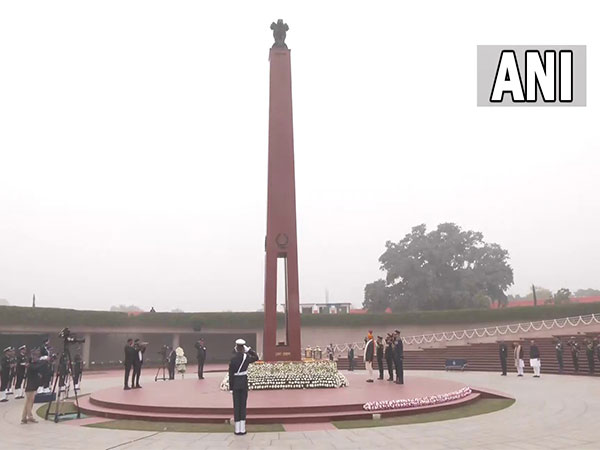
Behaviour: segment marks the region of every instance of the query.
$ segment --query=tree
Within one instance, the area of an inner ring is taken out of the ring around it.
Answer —
[[[131,312],[139,312],[143,311],[142,309],[134,305],[129,305],[129,306],[122,304],[121,304],[117,306],[111,306],[110,311]]]
[[[553,298],[552,297],[552,293],[550,290],[540,286],[535,285],[536,296],[538,300],[538,303],[544,300]],[[531,290],[526,296],[522,297],[522,300],[533,300],[533,293]]]
[[[600,296],[600,290],[591,288],[587,288],[589,289],[579,289],[575,292],[574,296],[577,297],[591,297]]]
[[[572,294],[569,289],[565,288],[560,288],[550,299],[546,300],[545,304],[553,304],[558,305],[568,303],[572,302],[571,301]]]
[[[384,312],[386,308],[391,306],[391,297],[389,289],[386,286],[386,280],[380,279],[376,281],[366,285],[364,291],[364,301],[363,306],[373,312]]]
[[[513,271],[507,262],[509,258],[508,252],[496,244],[484,242],[482,232],[464,231],[454,223],[445,223],[428,233],[425,225],[417,226],[398,243],[386,242],[386,250],[379,259],[382,270],[387,272],[384,290],[382,280],[366,285],[364,306],[377,310],[388,301],[393,310],[433,310],[475,307],[484,307],[486,297],[501,304],[507,304],[507,298],[505,292],[513,282]]]

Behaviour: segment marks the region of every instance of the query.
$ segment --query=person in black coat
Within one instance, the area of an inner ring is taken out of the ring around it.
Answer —
[[[37,389],[42,386],[48,363],[48,356],[40,357],[40,350],[36,348],[32,350],[27,366],[25,391],[26,397],[22,415],[21,423],[25,424],[29,422],[36,423],[38,421],[34,418],[32,410]]]
[[[168,362],[169,380],[173,380],[175,379],[175,375],[176,357],[177,357],[176,352],[174,348],[172,348],[170,353],[169,354],[168,358]]]
[[[559,365],[559,373],[562,373],[564,369],[563,353],[564,351],[563,345],[560,337],[557,337],[555,343],[555,348],[557,361]]]
[[[249,347],[243,339],[238,339],[235,343],[235,351],[229,363],[229,390],[232,391],[234,412],[235,430],[235,435],[242,435],[246,434],[245,421],[246,423],[246,411],[248,392],[248,381],[247,374],[248,366],[259,359],[257,353]]]
[[[200,339],[196,342],[195,347],[197,350],[198,375],[198,379],[204,379],[203,375],[203,371],[204,365],[206,358],[206,348],[204,344],[204,339]]]
[[[380,336],[377,337],[376,346],[376,356],[378,367],[379,375],[378,380],[383,380],[384,378],[384,366],[383,362],[384,352],[383,338]]]
[[[392,335],[388,332],[385,343],[386,343],[384,354],[387,366],[388,372],[389,378],[388,376],[388,381],[394,381],[394,366],[393,343],[393,339]]]
[[[8,401],[7,395],[7,391],[9,386],[10,372],[11,368],[12,354],[13,349],[9,346],[4,349],[2,358],[0,362],[1,367],[0,372],[0,396],[1,394],[0,402],[4,402]]]
[[[133,369],[132,388],[141,388],[140,381],[141,372],[143,364],[145,351],[146,351],[147,342],[142,342],[138,339],[135,339],[133,347],[135,351],[135,356],[133,365]]]
[[[364,356],[365,366],[367,370],[368,374],[368,378],[366,382],[373,383],[373,369],[372,367],[375,354],[374,343],[373,337],[370,333],[366,339],[365,337],[365,343]]]
[[[26,368],[28,361],[27,352],[27,348],[25,344],[18,348],[19,351],[16,357],[16,374],[15,395],[15,399],[24,398],[24,384],[25,378]]]
[[[394,335],[395,335],[394,352],[394,361],[396,369],[396,379],[395,384],[404,384],[403,373],[403,342],[399,330],[395,330]]]
[[[136,356],[136,352],[133,346],[133,339],[129,338],[124,348],[124,364],[125,368],[124,387],[125,391],[130,389],[129,383],[129,379],[130,373],[135,361]],[[133,386],[133,376],[132,378],[132,388]]]
[[[502,372],[501,375],[506,377],[507,373],[507,362],[508,348],[505,342],[504,341],[500,341],[499,350],[499,354]]]

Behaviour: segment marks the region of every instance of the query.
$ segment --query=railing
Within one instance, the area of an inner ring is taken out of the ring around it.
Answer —
[[[457,341],[467,339],[501,336],[505,336],[511,334],[516,334],[520,332],[527,333],[531,331],[536,331],[558,329],[562,329],[568,326],[572,327],[576,327],[582,324],[586,326],[595,323],[600,324],[600,313],[563,318],[520,323],[462,330],[456,331],[447,331],[436,333],[417,335],[402,337],[403,343],[407,345],[419,345],[425,343],[430,344],[436,342],[446,342]],[[339,352],[347,351],[351,347],[356,349],[363,350],[365,345],[364,342],[347,344],[334,344],[334,351]],[[324,350],[327,346],[322,347]]]

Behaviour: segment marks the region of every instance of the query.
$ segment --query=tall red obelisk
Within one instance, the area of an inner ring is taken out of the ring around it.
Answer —
[[[263,341],[263,360],[268,361],[301,361],[300,307],[299,301],[295,185],[292,111],[290,51],[285,43],[285,38],[288,27],[281,19],[271,25],[275,41],[270,51],[270,99],[269,122],[268,175],[268,189],[265,280],[265,317]],[[277,303],[285,306],[285,334],[277,336]]]

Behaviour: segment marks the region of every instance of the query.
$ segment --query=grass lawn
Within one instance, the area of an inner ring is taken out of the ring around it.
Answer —
[[[481,399],[464,406],[434,412],[387,418],[383,418],[379,420],[360,420],[338,421],[332,423],[339,429],[375,427],[442,421],[462,418],[499,411],[512,405],[516,401],[512,399],[500,399],[493,398],[489,399]]]
[[[61,406],[59,412],[63,414],[77,414],[77,409],[75,406],[74,402],[64,402]],[[48,407],[48,403],[44,403],[38,408],[36,412],[39,417],[45,418],[46,411]],[[52,402],[51,413],[54,413],[56,410],[56,402]],[[53,418],[53,416],[50,417]]]
[[[140,420],[114,420],[112,421],[86,425],[88,427],[97,428],[127,430],[164,432],[233,432],[233,425],[225,424],[207,424],[199,423],[144,421]],[[248,424],[246,428],[248,432],[281,432],[285,431],[281,424]]]

